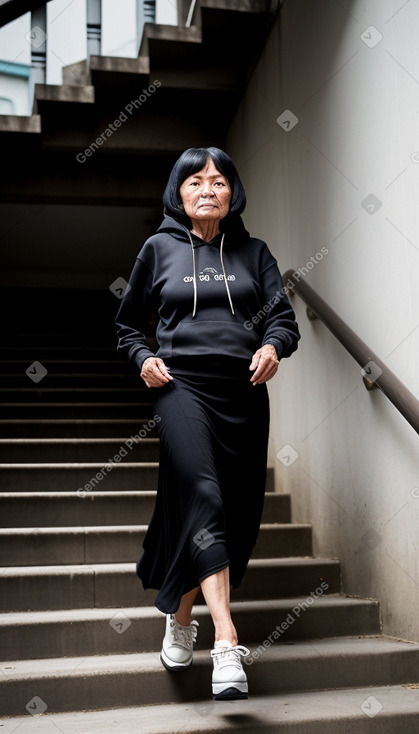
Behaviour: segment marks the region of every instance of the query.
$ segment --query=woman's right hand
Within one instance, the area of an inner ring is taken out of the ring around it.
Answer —
[[[164,363],[162,359],[154,357],[149,357],[144,360],[142,367],[141,375],[147,387],[160,387],[173,379]]]

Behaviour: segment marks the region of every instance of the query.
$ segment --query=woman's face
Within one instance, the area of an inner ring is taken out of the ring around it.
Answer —
[[[196,173],[186,178],[179,190],[185,212],[191,220],[219,220],[223,218],[228,214],[231,195],[231,189],[228,181],[216,168],[210,156],[202,169]]]

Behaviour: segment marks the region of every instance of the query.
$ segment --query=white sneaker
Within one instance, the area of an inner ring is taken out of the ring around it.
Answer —
[[[249,655],[250,651],[245,647],[240,645],[234,646],[224,640],[216,641],[211,652],[214,666],[212,677],[212,685],[213,699],[220,700],[248,699],[248,689],[247,676],[243,669],[240,657]]]
[[[174,671],[187,670],[191,667],[193,658],[193,645],[196,640],[199,623],[194,619],[189,626],[183,626],[178,623],[174,614],[166,614],[166,630],[160,655],[161,661],[167,670]]]

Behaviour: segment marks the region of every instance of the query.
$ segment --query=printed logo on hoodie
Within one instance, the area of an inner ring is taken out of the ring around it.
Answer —
[[[198,275],[199,281],[207,282],[211,280],[220,281],[224,281],[224,275],[222,272],[218,272],[215,268],[211,267],[207,267],[200,271]],[[186,282],[193,282],[193,276],[184,276],[183,281]],[[228,281],[233,281],[236,279],[236,275],[230,274],[226,277]]]

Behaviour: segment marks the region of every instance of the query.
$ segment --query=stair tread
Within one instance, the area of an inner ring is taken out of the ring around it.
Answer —
[[[44,535],[70,535],[82,533],[96,533],[100,534],[113,533],[129,533],[143,531],[147,529],[147,524],[137,524],[135,525],[107,525],[87,526],[83,525],[71,526],[48,526],[36,527],[14,528],[0,528],[0,537],[11,536],[18,536],[20,535],[24,537],[35,534]]]
[[[109,620],[113,616],[121,612],[132,620],[143,620],[153,618],[164,618],[163,614],[154,606],[137,607],[112,607],[41,611],[0,612],[0,627],[7,627],[11,625],[16,625],[71,622],[83,622],[91,620]],[[361,606],[379,605],[376,600],[345,596],[344,594],[325,594],[316,598],[316,608],[323,607],[327,608],[344,607],[355,608]],[[269,608],[281,612],[295,606],[306,600],[307,596],[296,596],[269,600]],[[239,601],[231,602],[230,606],[232,613],[260,610],[262,613],[266,608],[268,602],[264,601]],[[209,615],[209,610],[205,604],[195,604],[194,609],[194,619]]]
[[[108,364],[118,365],[122,368],[127,369],[126,364],[120,359],[108,359],[104,360],[100,359],[52,359],[48,358],[48,365],[73,365],[94,364],[102,366],[103,364],[110,365]],[[2,351],[0,347],[0,365],[11,365],[27,366],[27,359],[18,358],[14,359],[5,359],[1,357]],[[11,348],[7,348],[6,353],[9,354]],[[15,351],[19,347],[12,347]],[[73,376],[72,373],[68,373],[68,376]],[[9,374],[15,375],[14,372]],[[94,373],[86,373],[90,375]],[[29,348],[22,348],[26,350]],[[60,352],[62,349],[60,346]]]
[[[96,406],[107,407],[111,406],[114,407],[141,406],[153,406],[152,402],[138,401],[139,402],[130,401],[129,403],[121,402],[89,402],[78,403],[74,402],[63,402],[58,402],[20,402],[15,406],[20,407],[29,407],[33,408],[34,406],[39,407],[72,407],[76,406],[85,407],[92,407]],[[10,403],[0,403],[0,408],[10,407]]]
[[[127,441],[127,437],[95,438],[76,438],[4,438],[0,439],[0,446],[15,445],[29,446],[38,445],[42,446],[47,445],[62,445],[62,444],[75,446],[93,444],[106,445],[121,442],[122,445]],[[142,438],[136,443],[141,443],[141,445],[155,445],[159,443],[159,438]],[[19,461],[19,467],[21,464]]]
[[[7,681],[25,678],[50,677],[58,678],[69,674],[73,677],[95,674],[99,669],[102,675],[106,673],[115,674],[131,671],[144,672],[161,670],[162,674],[166,672],[159,662],[160,650],[153,652],[50,658],[27,660],[4,661],[1,665],[1,670],[5,675]],[[255,664],[270,661],[285,666],[293,661],[300,660],[308,663],[311,658],[334,658],[369,657],[373,655],[403,655],[407,652],[419,653],[419,644],[378,635],[376,636],[336,637],[296,641],[292,643],[272,644],[264,650],[263,655]],[[207,650],[195,649],[194,654],[194,665],[213,665]],[[412,682],[416,682],[416,677],[412,671]]]
[[[141,531],[145,531],[148,527],[148,523],[136,523],[138,524],[92,525],[56,526],[50,526],[16,527],[0,528],[0,536],[16,536],[20,535],[25,536],[36,534],[66,534],[70,535],[82,532],[103,534],[108,533],[129,533]],[[292,523],[261,523],[260,530],[296,531],[307,528],[311,529],[311,525]]]
[[[196,734],[200,732],[248,732],[254,734],[285,731],[291,734],[304,732],[318,734],[327,730],[327,734],[355,731],[363,733],[374,729],[366,727],[371,723],[371,716],[367,716],[362,708],[368,699],[378,701],[383,708],[377,715],[376,731],[395,732],[397,724],[391,717],[419,715],[419,700],[418,691],[405,685],[395,685],[319,691],[296,692],[267,696],[250,696],[248,700],[242,701],[219,702],[209,699],[187,703],[174,703],[157,705],[65,713],[44,714],[36,717],[17,717],[4,719],[4,734],[19,730],[23,734],[57,734],[57,728],[64,734],[72,734],[76,731],[88,734],[101,734],[108,732],[115,734],[136,734],[140,731],[150,734]],[[401,718],[397,731],[407,731]],[[343,720],[353,728],[341,728],[338,723]],[[384,728],[384,723],[388,719],[392,728]]]
[[[69,418],[41,418],[37,419],[25,418],[17,418],[0,419],[0,426],[10,426],[22,424],[32,426],[52,425],[56,426],[85,424],[90,425],[104,425],[110,426],[123,424],[129,426],[137,426],[142,423],[146,423],[148,419],[140,417],[138,418],[127,418],[123,417],[119,418],[77,418],[67,417]],[[114,438],[111,434],[108,438]]]
[[[33,499],[56,499],[63,500],[63,491],[50,491],[28,492],[0,492],[0,501],[3,499],[21,499],[26,502]],[[135,490],[126,490],[114,491],[110,490],[105,492],[94,490],[86,495],[98,499],[102,498],[107,499],[111,498],[120,499],[126,497],[137,497],[141,498],[153,496],[156,496],[157,490],[145,490],[141,491]],[[65,500],[71,499],[80,500],[80,496],[76,492],[70,491],[65,492]],[[271,496],[276,496],[272,494]]]
[[[39,387],[35,387],[30,385],[31,386],[0,387],[0,398],[11,393],[26,393],[31,394],[40,391],[46,394],[51,394],[64,392],[73,393],[82,393],[86,392],[91,393],[99,393],[104,392],[121,393],[121,394],[134,391],[133,387],[110,387],[104,388],[100,386],[99,387],[81,386],[76,387],[72,385],[67,386],[55,387],[40,385]],[[147,389],[140,384],[139,384],[135,391],[145,393],[146,395]],[[71,378],[80,377],[80,375],[72,375]],[[6,375],[2,375],[4,378]]]
[[[66,566],[58,565],[26,566],[0,567],[0,577],[30,576],[61,575],[67,576],[77,574],[88,574],[113,573],[117,572],[128,573],[135,573],[136,566],[135,562],[130,563],[122,562],[121,563],[79,564],[66,564]],[[334,566],[339,565],[338,559],[305,557],[296,557],[252,559],[249,562],[249,568],[275,567],[288,566],[292,567],[302,565],[314,566],[321,565],[330,565]]]
[[[160,463],[151,461],[149,462],[117,462],[104,461],[100,462],[69,462],[27,463],[0,463],[0,470],[8,470],[12,471],[17,470],[26,470],[31,471],[38,470],[42,471],[48,469],[71,469],[83,467],[84,468],[102,468],[107,464],[112,463],[114,468],[137,469],[142,467],[149,468],[157,468]]]

